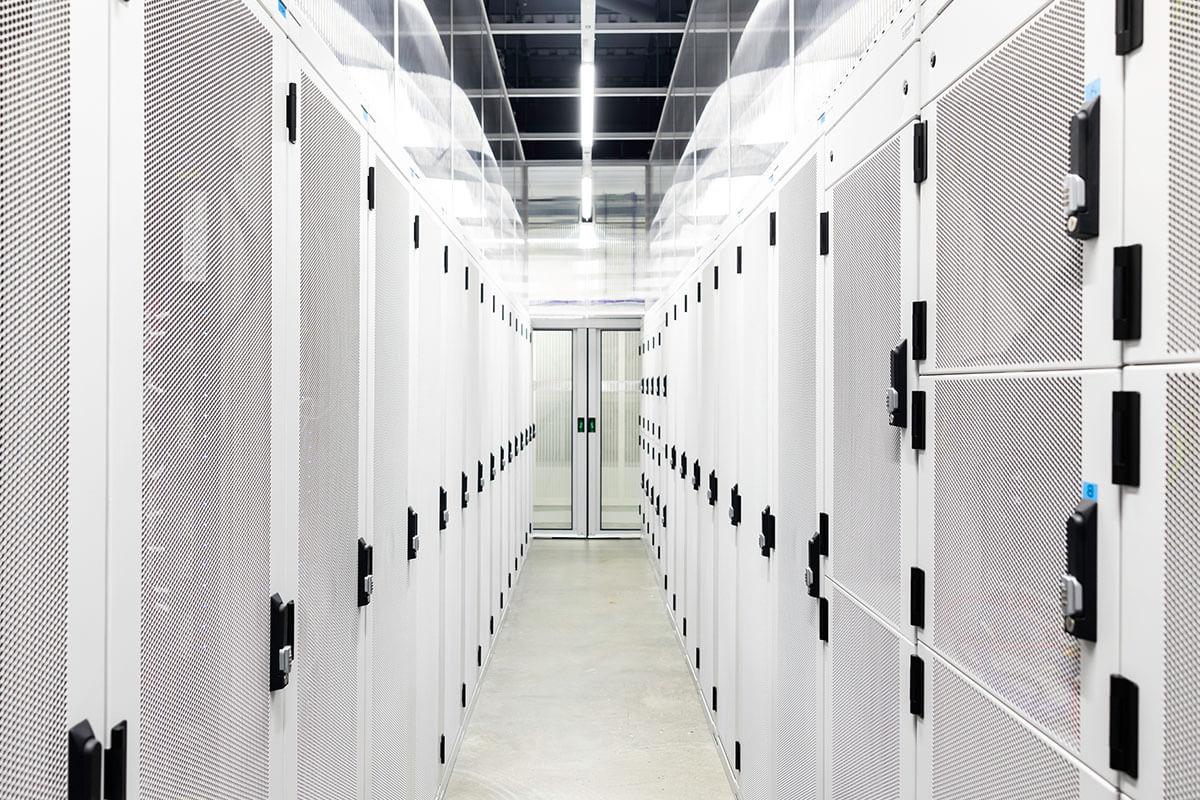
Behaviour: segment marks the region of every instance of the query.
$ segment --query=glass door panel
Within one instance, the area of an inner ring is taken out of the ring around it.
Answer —
[[[533,488],[533,525],[536,530],[571,532],[573,528],[574,483],[573,478],[575,410],[573,340],[574,332],[570,330],[535,330],[533,336],[533,387],[537,428]]]
[[[599,335],[599,354],[600,368],[598,421],[600,442],[599,503],[599,529],[607,531],[637,531],[640,527],[639,467],[638,434],[640,359],[638,351],[639,330],[600,330]]]

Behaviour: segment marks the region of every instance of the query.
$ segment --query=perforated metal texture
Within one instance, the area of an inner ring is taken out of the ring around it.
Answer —
[[[817,797],[818,760],[821,729],[817,712],[817,674],[820,667],[815,648],[818,601],[808,596],[803,577],[807,562],[807,538],[817,525],[816,354],[816,164],[810,160],[779,193],[778,368],[779,397],[777,543],[775,557],[777,564],[776,664],[775,771],[774,796],[781,800],[804,800]]]
[[[70,1],[0,0],[0,209],[0,399],[0,622],[0,796],[17,800],[48,800],[66,797],[67,664],[68,656],[68,518],[70,267]]]
[[[899,639],[830,584],[826,590],[829,600],[829,700],[831,704],[829,741],[831,800],[897,800],[901,795],[901,715],[907,711],[902,694],[907,685],[907,674],[902,671]]]
[[[931,800],[1010,800],[1015,797],[1042,800],[1074,800],[1080,797],[1080,769],[934,658],[927,658],[928,700],[927,723],[929,728]]]
[[[1082,358],[1082,244],[1063,234],[1059,185],[1069,166],[1068,121],[1079,106],[1083,77],[1084,0],[1059,0],[945,93],[938,103],[936,122],[936,328],[935,367],[942,368],[1077,362]]]
[[[269,33],[238,0],[213,0],[185,16],[165,0],[148,0],[145,6],[145,219],[142,482],[142,571],[140,779],[142,797],[175,800],[181,797],[229,800],[267,797],[269,773],[268,606],[270,569],[272,198],[272,42]],[[179,74],[189,74],[187,97],[179,92]]]
[[[371,797],[408,800],[413,794],[412,759],[412,660],[415,602],[410,595],[407,537],[408,420],[410,284],[408,198],[404,186],[383,162],[375,163],[375,315],[374,399],[373,512],[374,581],[371,656],[372,691],[371,712]]]
[[[359,343],[359,247],[362,174],[359,135],[305,73],[300,84],[300,443],[299,554],[295,677],[297,704],[297,797],[318,800],[358,797],[357,735],[357,658],[359,615],[356,591],[358,521]]]
[[[829,569],[858,597],[897,625],[903,625],[902,598],[901,430],[890,425],[883,401],[890,382],[888,354],[909,334],[902,328],[901,289],[902,260],[900,138],[891,140],[832,189],[831,201],[830,253],[825,272],[833,278],[832,305],[834,346],[832,363],[834,432],[832,476],[833,498]],[[871,220],[871,235],[863,235],[862,220]]]
[[[1200,509],[1195,501],[1200,483],[1200,423],[1195,412],[1200,405],[1200,373],[1169,373],[1166,386],[1165,470],[1164,625],[1164,796],[1168,800],[1195,800],[1200,790],[1200,637],[1194,623],[1200,614],[1200,585],[1195,578],[1200,572]]]
[[[1062,631],[1058,581],[1066,569],[1065,521],[1078,501],[1081,482],[1082,380],[1075,375],[935,379],[934,381],[933,491],[933,614],[929,635],[932,646],[1072,750],[1078,750],[1080,738],[1080,652],[1078,641]]]
[[[1200,214],[1200,159],[1195,150],[1195,143],[1200,136],[1200,0],[1174,0],[1170,3],[1169,106],[1169,201],[1167,343],[1169,352],[1200,350],[1200,256],[1197,252],[1197,219]]]

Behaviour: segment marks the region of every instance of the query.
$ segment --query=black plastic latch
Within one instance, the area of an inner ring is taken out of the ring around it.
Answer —
[[[1060,597],[1064,631],[1077,638],[1088,641],[1096,641],[1097,629],[1097,504],[1093,501],[1084,499],[1079,501],[1066,523],[1067,553],[1067,571],[1060,579]]]
[[[698,460],[693,460],[692,469],[692,478],[693,490],[697,492],[699,491],[701,480],[701,473],[700,464]]]
[[[1142,245],[1135,244],[1127,246],[1114,248],[1113,294],[1113,339],[1120,341],[1138,340],[1142,335],[1142,282],[1143,250]]]
[[[925,664],[923,658],[913,654],[910,658],[910,676],[909,697],[910,713],[915,716],[923,718],[925,714]]]
[[[894,427],[907,428],[907,404],[908,400],[907,377],[908,346],[906,339],[892,349],[890,355],[890,386],[886,394],[886,405],[889,416],[889,424]]]
[[[819,621],[818,628],[820,641],[829,643],[829,603],[827,598],[819,598]]]
[[[294,600],[284,603],[279,593],[274,593],[270,599],[270,691],[277,691],[288,685],[295,654],[295,625]]]
[[[420,216],[415,214],[413,222],[413,243],[414,249],[419,249],[420,245]]]
[[[469,477],[465,471],[461,473],[461,509],[467,509],[469,505]]]
[[[718,499],[718,481],[715,471],[710,471],[708,478],[708,491],[707,498],[709,506],[715,506]]]
[[[1137,684],[1119,675],[1112,675],[1110,683],[1110,729],[1109,733],[1110,767],[1134,778],[1138,777],[1139,717],[1139,690]]]
[[[688,476],[688,464],[686,452],[681,453],[680,478],[686,480]]]
[[[481,461],[477,461],[477,492],[482,494],[485,488],[484,469],[483,465]]]
[[[830,254],[830,216],[829,212],[821,212],[819,216],[819,255],[825,256]]]
[[[777,242],[777,215],[775,211],[771,211],[769,215],[769,246],[775,246]]]
[[[101,743],[94,733],[89,720],[85,719],[70,728],[68,732],[68,800],[101,800],[103,747]]]
[[[804,577],[808,595],[815,598],[820,596],[820,569],[821,547],[821,533],[816,533],[809,539],[807,549],[808,565],[805,570]]]
[[[373,546],[367,544],[361,536],[358,540],[357,571],[357,606],[362,607],[370,603],[373,590]]]
[[[1132,391],[1114,391],[1112,397],[1112,482],[1117,485],[1136,486],[1140,485],[1140,394]]]
[[[1140,48],[1144,43],[1144,0],[1116,0],[1116,21],[1115,50],[1117,55],[1126,55]]]
[[[828,513],[820,512],[819,518],[820,554],[827,557],[829,556],[829,537],[830,519]]]
[[[104,800],[127,800],[128,740],[128,726],[127,721],[121,721],[110,729],[110,746],[105,750],[104,761]]]
[[[760,552],[763,557],[771,558],[771,551],[775,549],[776,518],[771,511],[769,504],[761,513],[761,531],[759,539]]]
[[[670,450],[670,464],[673,472],[677,468],[677,450],[673,445]]]
[[[439,531],[447,530],[449,521],[448,502],[448,494],[445,487],[439,487]]]
[[[924,361],[927,357],[927,301],[913,301],[912,308],[912,360],[917,361]]]
[[[368,209],[375,210],[375,166],[368,167],[366,186],[366,190]]]
[[[739,487],[736,483],[731,489],[729,513],[730,524],[736,527],[740,525],[742,520],[741,501],[742,499],[739,491]]]
[[[1100,97],[1089,102],[1072,117],[1070,128],[1070,173],[1064,178],[1063,187],[1066,203],[1064,214],[1067,235],[1078,240],[1094,239],[1099,233],[1100,209]]]
[[[418,515],[410,505],[407,511],[407,556],[408,560],[413,560],[417,558],[420,544],[418,522]]]
[[[490,481],[495,481],[496,477],[496,456],[494,452],[489,453],[490,465]]]
[[[915,627],[924,628],[926,624],[926,609],[925,605],[926,577],[924,570],[918,567],[911,567],[910,572],[910,624]]]

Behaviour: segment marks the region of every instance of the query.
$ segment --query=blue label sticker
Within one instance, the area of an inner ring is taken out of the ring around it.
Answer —
[[[1098,501],[1098,488],[1097,484],[1089,482],[1084,482],[1082,488],[1082,498],[1093,501]]]
[[[818,124],[823,126],[826,120],[826,113],[822,112],[824,113],[821,113],[818,119]]]
[[[1084,98],[1085,102],[1090,102],[1100,97],[1101,91],[1101,79],[1095,79],[1086,85]]]

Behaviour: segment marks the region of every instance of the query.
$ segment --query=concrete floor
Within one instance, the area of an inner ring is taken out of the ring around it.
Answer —
[[[677,644],[642,542],[629,540],[586,541],[536,540],[524,567],[448,787],[447,800],[514,798],[530,800],[677,798],[704,800],[734,797],[697,694]]]

